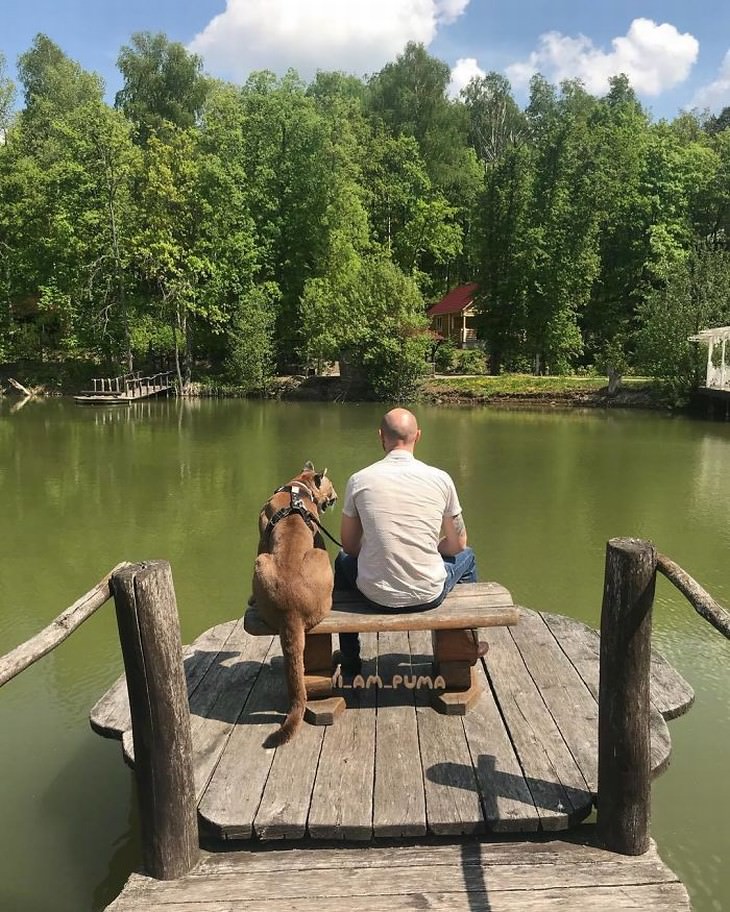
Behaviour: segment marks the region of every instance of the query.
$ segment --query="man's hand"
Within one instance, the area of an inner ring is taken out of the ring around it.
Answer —
[[[456,516],[450,517],[444,517],[442,523],[442,533],[443,537],[440,541],[438,547],[439,552],[444,556],[453,556],[459,553],[465,549],[467,545],[467,533],[462,514],[457,514]]]
[[[358,556],[361,548],[361,544],[363,529],[359,517],[350,517],[343,513],[341,516],[341,529],[340,536],[344,552],[354,557]]]

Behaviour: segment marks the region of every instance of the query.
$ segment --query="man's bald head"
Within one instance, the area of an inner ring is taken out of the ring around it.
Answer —
[[[388,451],[397,448],[404,448],[412,451],[420,436],[417,420],[413,413],[403,408],[396,408],[391,410],[383,416],[380,427],[380,434],[384,449]]]

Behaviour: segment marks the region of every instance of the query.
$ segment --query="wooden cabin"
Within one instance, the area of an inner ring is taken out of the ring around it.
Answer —
[[[478,345],[476,322],[476,310],[474,299],[479,286],[473,282],[458,286],[449,291],[440,301],[430,307],[427,313],[430,320],[430,329],[443,339],[452,341],[458,348],[472,348]]]

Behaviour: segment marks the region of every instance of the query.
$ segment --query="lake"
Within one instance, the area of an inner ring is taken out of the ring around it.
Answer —
[[[172,563],[184,641],[243,612],[257,543],[256,517],[261,504],[309,459],[328,470],[341,496],[349,473],[381,457],[376,431],[383,407],[373,404],[334,404],[193,400],[138,403],[126,409],[81,408],[66,400],[33,401],[12,415],[10,399],[0,400],[0,655],[34,634],[121,560],[164,558]],[[416,410],[424,433],[416,455],[449,471],[456,483],[482,577],[506,584],[519,604],[572,616],[598,626],[606,539],[622,535],[650,538],[728,607],[730,601],[730,425],[650,413],[602,412],[535,412],[421,407]],[[88,710],[120,673],[121,661],[112,602],[106,605],[62,646],[0,690],[0,802],[3,830],[0,858],[0,910],[75,912],[101,909],[112,900],[139,859],[134,784],[116,742],[102,740],[88,728]],[[671,722],[673,764],[654,784],[652,833],[664,859],[688,886],[696,912],[730,909],[726,860],[730,855],[730,781],[726,775],[730,741],[730,645],[660,576],[654,614],[654,642],[696,689],[696,704],[687,716]],[[326,524],[337,536],[340,511],[325,515]]]

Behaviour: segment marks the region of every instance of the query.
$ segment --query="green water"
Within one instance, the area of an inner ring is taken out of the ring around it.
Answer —
[[[119,561],[158,558],[171,560],[185,641],[242,611],[256,546],[256,513],[271,491],[292,476],[307,458],[326,465],[341,494],[349,473],[380,456],[375,432],[381,409],[375,405],[301,404],[196,401],[140,403],[126,410],[84,409],[64,401],[32,402],[15,414],[0,400],[0,655],[36,632]],[[482,576],[502,581],[523,605],[572,615],[595,625],[599,617],[605,541],[615,535],[647,536],[700,580],[721,601],[730,606],[730,426],[648,414],[523,413],[426,407],[417,410],[424,432],[418,456],[446,468],[456,480]],[[87,712],[121,670],[113,608],[109,603],[56,651],[0,690],[0,911],[73,912],[101,909],[117,894],[139,858],[133,782],[116,742],[101,739],[88,729]],[[730,852],[730,789],[727,767],[730,739],[730,644],[698,617],[667,583],[659,580],[655,612],[655,642],[695,687],[697,700],[690,714],[672,723],[673,764],[654,786],[652,829],[664,858],[688,885],[697,912],[730,909],[730,880],[723,871]]]

